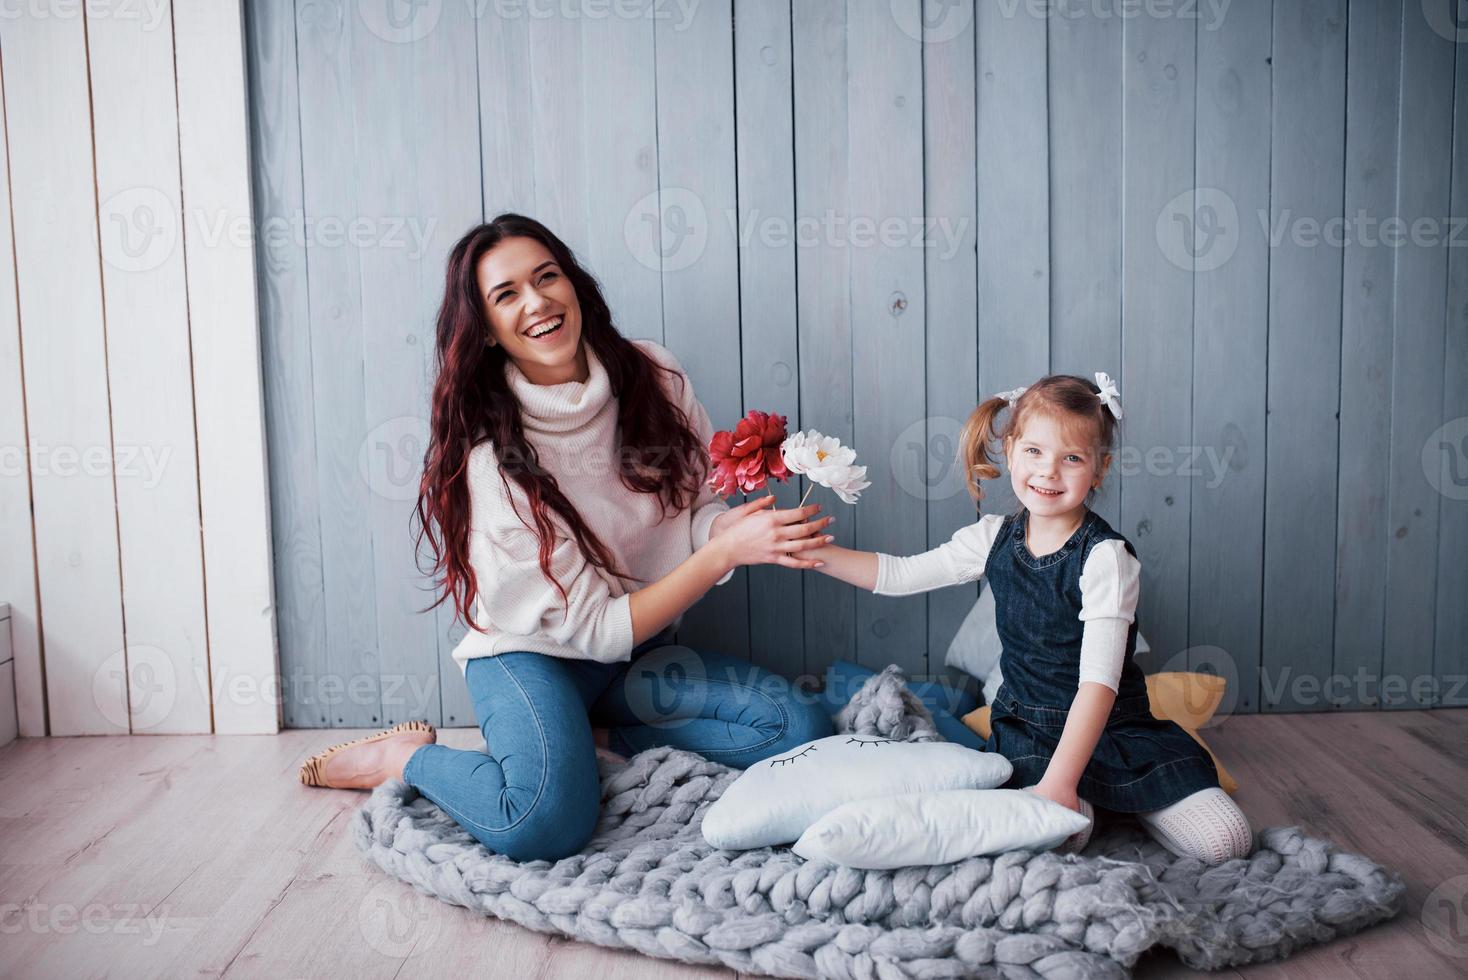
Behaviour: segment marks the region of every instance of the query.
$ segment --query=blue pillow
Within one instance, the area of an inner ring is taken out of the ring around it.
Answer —
[[[932,714],[938,731],[946,740],[980,751],[985,750],[985,740],[958,719],[978,707],[978,701],[971,691],[938,682],[909,682],[908,687]],[[839,713],[868,677],[875,675],[877,671],[846,660],[838,660],[829,665],[825,679],[825,687],[821,695],[828,714],[834,716]]]

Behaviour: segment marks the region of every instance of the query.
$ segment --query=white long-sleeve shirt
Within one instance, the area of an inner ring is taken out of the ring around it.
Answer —
[[[472,515],[468,557],[477,579],[476,620],[487,632],[469,631],[451,654],[464,672],[470,659],[516,650],[610,663],[627,660],[634,647],[629,593],[668,574],[708,541],[713,520],[729,506],[705,484],[690,508],[665,517],[658,495],[632,492],[619,480],[618,405],[605,369],[587,346],[588,380],[545,386],[533,384],[512,362],[506,362],[506,379],[519,402],[526,439],[587,526],[614,556],[619,568],[643,581],[623,580],[590,563],[563,522],[548,511],[556,532],[549,566],[569,598],[569,608],[539,566],[539,543],[527,497],[513,478],[506,484],[489,440],[472,448],[467,465]],[[653,341],[634,341],[658,362],[676,369],[678,376],[661,378],[670,397],[685,413],[701,446],[706,447],[712,435],[711,423],[674,355]]]
[[[1140,564],[1120,540],[1110,539],[1093,545],[1079,579],[1083,602],[1077,618],[1083,621],[1079,681],[1096,681],[1118,692],[1130,626],[1135,617],[1140,581]],[[903,557],[879,553],[875,594],[901,596],[974,581],[983,575],[987,558],[1004,520],[1002,515],[989,514],[956,532],[948,542],[921,554]]]

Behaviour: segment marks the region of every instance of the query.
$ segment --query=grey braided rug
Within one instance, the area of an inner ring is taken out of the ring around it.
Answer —
[[[653,956],[779,977],[1021,977],[1076,978],[1126,977],[1139,957],[1154,945],[1171,948],[1190,968],[1215,969],[1286,957],[1296,949],[1341,937],[1398,914],[1405,888],[1399,874],[1290,826],[1261,830],[1252,856],[1209,869],[1200,862],[1176,857],[1150,838],[1135,819],[1107,813],[1082,855],[1018,851],[942,865],[867,872],[801,859],[785,846],[744,851],[716,850],[703,841],[702,813],[741,772],[689,752],[660,746],[634,755],[625,765],[602,762],[602,818],[585,851],[558,861],[517,862],[485,848],[425,797],[399,779],[379,785],[351,822],[356,845],[378,866],[430,896],[536,930]],[[872,677],[838,718],[838,730],[919,740],[938,739],[930,716],[907,688],[897,667]]]

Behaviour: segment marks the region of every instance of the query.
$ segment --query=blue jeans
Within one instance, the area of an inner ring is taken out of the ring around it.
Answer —
[[[559,658],[532,652],[509,652],[468,661],[464,675],[486,745],[486,752],[429,744],[416,750],[405,765],[403,780],[437,805],[490,850],[518,860],[555,860],[581,851],[594,832],[600,812],[600,782],[591,727],[609,727],[611,749],[628,756],[654,746],[671,745],[738,769],[835,731],[819,697],[798,692],[787,679],[743,660],[669,644],[657,637],[635,650],[630,661],[612,664]]]

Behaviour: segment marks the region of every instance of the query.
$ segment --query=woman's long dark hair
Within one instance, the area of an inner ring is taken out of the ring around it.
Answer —
[[[581,338],[604,366],[618,404],[621,444],[616,455],[621,482],[633,492],[658,494],[666,516],[691,506],[707,474],[707,456],[683,410],[668,397],[658,372],[675,374],[618,333],[598,284],[557,236],[533,218],[506,212],[464,234],[448,257],[444,296],[436,320],[436,378],[433,386],[430,433],[416,508],[418,549],[426,537],[433,557],[432,573],[440,594],[430,609],[452,597],[456,613],[470,628],[479,629],[472,612],[478,586],[469,560],[470,504],[468,462],[471,449],[485,438],[491,440],[507,493],[511,478],[525,491],[539,545],[539,566],[567,602],[566,590],[549,569],[556,536],[550,513],[565,522],[588,561],[617,576],[633,578],[619,570],[613,557],[567,499],[524,435],[519,405],[505,377],[506,354],[501,346],[488,346],[490,331],[476,270],[482,255],[507,237],[529,237],[544,245],[573,285],[583,320]]]

